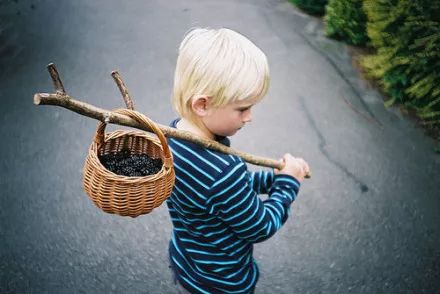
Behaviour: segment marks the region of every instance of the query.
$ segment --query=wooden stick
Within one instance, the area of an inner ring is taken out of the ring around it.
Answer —
[[[127,108],[133,110],[134,110],[134,106],[132,98],[130,96],[127,88],[122,80],[122,79],[118,71],[113,71],[111,74],[119,89],[123,98]]]
[[[57,70],[54,64],[50,63],[47,67],[53,82],[56,93],[36,93],[34,96],[34,105],[51,105],[60,106],[85,116],[99,120],[106,123],[111,123],[135,128],[150,132],[154,132],[147,126],[141,125],[133,119],[127,116],[109,111],[75,99],[66,94],[65,90],[60,78]],[[156,124],[166,137],[171,137],[189,141],[213,150],[228,154],[239,156],[245,161],[252,164],[274,168],[282,169],[284,164],[278,161],[271,159],[257,156],[236,150],[214,141],[198,137],[189,132],[179,130],[156,123]],[[117,71],[113,71],[112,76],[116,83],[122,95],[128,109],[134,109],[133,101],[130,96],[126,87]],[[305,178],[310,178],[312,173],[308,173]]]
[[[57,94],[64,95],[66,94],[63,84],[60,79],[58,72],[55,65],[52,63],[50,63],[47,67],[48,70],[50,75],[53,82],[54,87]]]
[[[146,126],[141,125],[130,117],[112,112],[75,99],[67,95],[63,95],[48,93],[38,93],[34,95],[34,105],[51,105],[63,107],[82,115],[101,121],[135,128],[150,132],[152,132],[152,130]],[[227,147],[213,140],[210,140],[195,136],[191,133],[166,126],[156,123],[165,136],[189,141],[213,150],[228,154],[239,156],[245,161],[252,164],[274,168],[281,169],[283,168],[283,164],[276,160],[253,155]]]

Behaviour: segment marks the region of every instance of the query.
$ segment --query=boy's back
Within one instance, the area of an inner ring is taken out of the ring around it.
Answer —
[[[300,184],[291,177],[283,175],[276,176],[275,183],[273,172],[248,173],[246,167],[240,158],[215,152],[185,141],[174,139],[168,139],[174,158],[176,180],[172,195],[168,198],[167,203],[174,228],[170,248],[171,261],[174,271],[178,273],[179,281],[185,288],[202,292],[250,292],[254,287],[258,279],[258,270],[252,256],[253,243],[265,240],[275,232],[287,218],[288,209],[295,197]],[[258,197],[256,193],[266,193],[270,186],[272,196],[263,203]],[[229,145],[226,137],[220,142]]]
[[[289,209],[299,190],[300,182],[308,171],[308,166],[305,161],[287,154],[283,158],[285,166],[275,173],[266,171],[249,173],[245,164],[240,158],[215,152],[183,140],[168,139],[173,154],[176,179],[172,194],[166,201],[174,228],[169,249],[171,266],[180,284],[193,293],[248,293],[253,291],[258,279],[258,269],[253,258],[253,243],[264,241],[275,233],[287,219]],[[180,118],[172,123],[173,127],[189,132],[198,137],[220,141],[229,146],[227,137],[233,135],[252,120],[251,108],[263,98],[267,91],[269,82],[269,70],[265,54],[248,39],[230,29],[194,29],[186,35],[180,46],[175,73],[173,96],[173,103]],[[260,193],[269,195],[265,201],[258,199]]]

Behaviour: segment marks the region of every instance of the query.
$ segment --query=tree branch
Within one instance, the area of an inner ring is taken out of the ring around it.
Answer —
[[[130,96],[127,88],[122,80],[122,79],[118,71],[113,71],[111,74],[119,89],[123,98],[127,108],[133,110],[134,110],[134,106],[132,98]]]
[[[54,64],[50,63],[47,67],[53,82],[56,93],[36,93],[34,96],[34,105],[51,105],[63,107],[77,113],[103,122],[116,124],[131,127],[150,132],[154,131],[147,126],[142,125],[130,117],[125,115],[120,114],[104,109],[95,106],[75,99],[66,94],[65,90],[60,78],[57,70]],[[222,153],[235,155],[242,158],[246,162],[257,165],[280,169],[285,165],[277,160],[257,156],[244,152],[238,151],[214,141],[198,137],[189,132],[176,129],[156,123],[156,124],[166,137],[171,137],[188,141]],[[134,109],[132,100],[122,79],[117,71],[113,71],[112,75],[122,95],[128,109]],[[312,174],[308,174],[305,178],[310,178]]]
[[[82,115],[104,122],[108,117],[108,122],[111,123],[135,128],[150,132],[153,131],[146,126],[141,125],[134,120],[127,116],[115,113],[109,110],[103,109],[95,106],[75,99],[67,95],[54,94],[50,93],[38,93],[34,95],[34,105],[50,105],[59,106],[70,110]],[[191,133],[166,126],[156,123],[166,137],[171,137],[192,142],[210,149],[224,153],[239,156],[245,161],[252,164],[274,168],[281,169],[284,165],[278,161],[272,159],[261,157],[238,151],[214,141],[195,136]]]
[[[61,81],[57,70],[55,64],[51,63],[47,66],[47,70],[48,69],[50,75],[53,82],[54,87],[57,94],[63,95],[66,93],[62,82]]]

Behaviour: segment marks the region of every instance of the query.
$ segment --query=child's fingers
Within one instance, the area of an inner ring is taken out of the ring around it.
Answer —
[[[275,174],[283,173],[291,175],[297,178],[301,181],[305,178],[310,178],[310,169],[308,163],[302,158],[298,157],[294,157],[289,153],[285,153],[287,154],[284,154],[282,159],[278,160],[281,164],[282,162],[283,168],[279,169],[275,169]]]
[[[305,178],[310,178],[311,176],[310,168],[307,162],[304,161],[304,166]]]
[[[300,164],[301,164],[302,170],[304,174],[305,177],[308,178],[310,177],[310,168],[307,162],[302,158],[297,158]]]
[[[282,158],[278,160],[281,164],[281,166],[284,166],[285,165],[285,161],[284,158]],[[280,171],[280,169],[276,168],[274,168],[275,174],[278,174]]]
[[[300,158],[302,159],[300,160],[303,167],[303,170],[307,173],[309,171],[309,167],[307,163],[304,159]]]

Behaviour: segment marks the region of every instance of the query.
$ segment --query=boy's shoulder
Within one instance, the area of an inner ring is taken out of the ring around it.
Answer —
[[[224,154],[224,153],[204,148],[204,150],[210,159],[218,163],[222,170],[223,171],[237,165],[241,165],[244,161],[239,157],[234,155],[228,154]]]
[[[178,170],[193,173],[202,174],[212,180],[220,176],[226,171],[239,165],[245,165],[240,157],[212,150],[189,141],[173,138],[168,138],[168,143],[173,155],[175,166]],[[230,146],[230,141],[228,137],[216,137],[216,141],[228,147]],[[170,124],[171,127],[176,128],[177,123],[180,119],[173,120]]]
[[[197,167],[207,172],[215,178],[231,168],[243,164],[243,160],[239,157],[234,155],[226,154],[203,147],[191,142],[173,138],[169,138],[168,140],[174,159],[175,164],[179,166],[183,165],[197,169]]]

